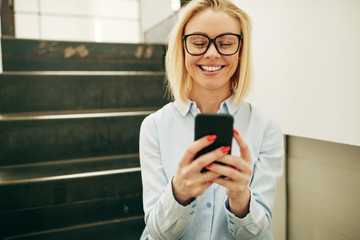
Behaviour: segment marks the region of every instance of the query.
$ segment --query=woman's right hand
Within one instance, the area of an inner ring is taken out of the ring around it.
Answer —
[[[172,182],[172,186],[175,199],[182,205],[186,205],[190,203],[192,199],[203,194],[203,192],[212,185],[214,179],[215,179],[221,176],[216,173],[212,172],[207,172],[201,173],[202,169],[215,161],[225,156],[230,149],[229,147],[222,147],[212,151],[199,157],[194,161],[194,158],[197,153],[204,148],[210,145],[215,141],[216,137],[215,135],[210,135],[201,138],[193,142],[187,149],[179,163],[177,170],[173,178]]]

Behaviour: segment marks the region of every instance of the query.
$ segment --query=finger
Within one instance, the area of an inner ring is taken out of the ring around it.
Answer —
[[[219,179],[226,179],[228,184],[229,181],[234,182],[237,184],[245,184],[249,182],[250,177],[248,174],[242,173],[231,168],[224,166],[219,165],[221,166],[215,170],[215,166],[211,171],[221,176],[225,176]],[[212,181],[217,182],[217,178]],[[223,185],[226,187],[228,187],[228,185]]]
[[[226,146],[228,147],[221,147],[212,151],[201,156],[191,163],[193,166],[194,171],[198,172],[200,171],[207,166],[217,160],[225,156],[230,151],[230,147]]]
[[[240,193],[244,191],[248,188],[248,184],[246,184],[246,182],[239,184],[239,182],[236,182],[231,179],[225,178],[218,178],[214,180],[214,183],[218,184],[226,188],[227,190],[227,194],[232,193],[232,194],[236,194]]]
[[[251,175],[250,173],[245,173],[231,167],[224,165],[217,164],[213,164],[209,169],[209,171],[210,171],[224,177],[220,178],[221,179],[225,179],[228,184],[230,183],[228,182],[234,182],[237,184],[235,185],[241,184],[245,184],[249,183]],[[215,179],[214,182],[218,183],[217,179]],[[228,185],[224,185],[222,186],[229,187]]]
[[[246,191],[249,187],[249,183],[248,182],[245,178],[241,181],[234,181],[233,179],[225,178],[219,178],[214,180],[214,183],[218,184],[226,188],[226,191],[228,195],[228,197],[230,193],[237,195],[242,192]]]
[[[221,176],[221,175],[215,172],[210,171],[206,171],[201,174],[207,176],[202,178],[204,178],[204,180],[206,180],[211,183],[213,183],[213,181]]]
[[[251,163],[251,158],[247,143],[245,142],[236,129],[234,129],[234,133],[233,135],[238,144],[240,148],[241,158],[250,163]]]
[[[224,176],[232,179],[236,179],[240,178],[237,176],[239,173],[239,171],[229,166],[218,164],[215,163],[210,166],[206,168],[214,173],[218,174],[220,176]]]
[[[232,183],[229,179],[222,178],[218,178],[214,180],[213,179],[213,183],[215,183],[220,185],[228,189]]]
[[[188,147],[179,163],[179,166],[185,166],[190,164],[198,152],[202,149],[210,145],[215,141],[216,137],[216,135],[207,135],[195,141]]]
[[[207,172],[203,172],[202,175],[205,182],[205,183],[209,183],[210,181],[210,180],[207,175]]]
[[[241,160],[235,159],[238,163],[232,165],[228,164],[224,165],[218,164],[215,163],[208,166],[207,165],[207,170],[209,170],[220,175],[221,176],[225,176],[229,178],[234,179],[234,181],[241,181],[245,177],[250,179],[251,176],[253,172],[252,168],[250,164],[246,162]],[[233,163],[235,157],[232,156],[233,159],[231,160]],[[228,157],[225,157],[220,160],[222,160]],[[222,164],[225,161],[221,161]],[[226,161],[229,163],[230,161]]]
[[[244,173],[252,174],[252,165],[239,157],[234,156],[230,155],[225,155],[225,156],[217,160],[218,162],[222,163],[231,168]]]

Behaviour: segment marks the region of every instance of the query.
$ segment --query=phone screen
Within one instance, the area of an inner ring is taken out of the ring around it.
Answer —
[[[230,148],[232,144],[233,132],[233,121],[234,121],[232,116],[228,114],[198,114],[195,119],[195,140],[207,135],[216,135],[217,137],[214,143],[203,149],[196,154],[195,159],[204,154],[211,151],[223,146],[230,146]],[[231,153],[231,149],[228,153],[229,154]]]

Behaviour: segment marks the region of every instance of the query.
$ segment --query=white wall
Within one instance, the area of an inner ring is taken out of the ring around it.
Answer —
[[[276,115],[282,123],[286,134],[360,146],[360,43],[360,1],[350,0],[307,0],[297,1],[275,0],[234,0],[237,4],[251,16],[253,23],[253,49],[255,82],[249,100],[264,109]]]
[[[141,0],[141,18],[142,32],[146,32],[155,27],[159,24],[165,19],[170,17],[175,11],[175,9],[173,9],[174,3],[179,2],[179,0]]]
[[[53,40],[86,41],[111,42],[132,42],[136,43],[141,41],[140,26],[140,11],[139,0],[60,0],[15,0],[15,37],[20,38],[40,39]]]
[[[287,160],[288,168],[288,201],[283,205],[288,204],[288,240],[319,240],[326,239],[333,240],[358,239],[360,231],[357,225],[360,221],[360,210],[359,206],[360,196],[360,160],[360,43],[360,1],[350,0],[309,0],[297,1],[275,0],[233,0],[251,16],[253,24],[253,57],[255,81],[249,100],[265,110],[277,116],[283,124],[285,134],[289,135],[288,156]],[[280,191],[276,198],[284,199],[283,191]],[[282,209],[274,209],[274,222],[277,213]],[[285,239],[283,233],[279,239]],[[282,228],[275,228],[276,232]]]

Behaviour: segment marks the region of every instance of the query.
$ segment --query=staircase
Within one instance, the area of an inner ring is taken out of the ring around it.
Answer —
[[[142,202],[142,191],[138,151],[139,129],[142,120],[149,114],[158,109],[168,101],[164,98],[163,45],[127,44],[26,40],[7,38],[2,38],[3,71],[0,75],[0,239],[57,239],[128,239],[139,239],[144,226]]]

